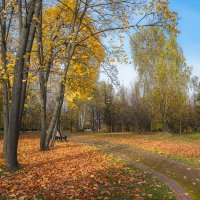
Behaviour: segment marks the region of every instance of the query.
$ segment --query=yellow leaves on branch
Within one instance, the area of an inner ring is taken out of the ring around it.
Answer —
[[[83,55],[82,58],[82,60],[87,60],[88,59],[88,55]]]
[[[93,37],[89,37],[87,41],[84,42],[84,45],[88,48],[84,48],[80,46],[77,47],[77,50],[74,55],[71,64],[68,75],[68,77],[66,85],[67,86],[66,91],[66,99],[68,103],[69,106],[72,107],[76,106],[76,102],[84,100],[91,100],[91,97],[96,85],[96,82],[98,78],[99,74],[100,62],[103,62],[105,58],[105,53],[99,41]],[[96,36],[97,38],[100,36]]]
[[[71,69],[69,72],[67,83],[66,95],[65,95],[69,106],[72,107],[76,106],[76,104],[78,101],[87,100],[91,100],[91,96],[94,90],[96,85],[96,81],[98,77],[98,68],[93,66],[87,67],[82,64],[75,64]]]
[[[15,55],[9,52],[7,52],[7,63],[6,70],[2,68],[1,58],[0,61],[0,78],[7,79],[9,79],[9,81],[12,87],[13,81],[14,70],[15,62],[16,58]],[[1,57],[1,53],[0,55]]]
[[[115,62],[115,60],[116,59],[112,58],[111,57],[110,62]]]
[[[33,21],[34,19],[37,23],[41,23],[39,18],[37,17],[35,16],[37,15],[33,15]]]
[[[174,32],[174,33],[178,32],[176,28],[177,13],[175,12],[170,11],[169,6],[169,1],[167,0],[152,0],[149,4],[145,9],[148,13],[149,10],[155,11],[158,15],[162,16],[164,20],[164,24],[168,29],[170,32]]]
[[[38,81],[39,77],[33,73],[31,72],[29,72],[28,77],[28,79],[27,80],[23,80],[24,82],[27,81],[30,83],[34,83]]]
[[[38,70],[40,69],[44,71],[48,68],[49,61],[53,58],[53,65],[51,69],[52,76],[55,75],[54,77],[59,83],[63,78],[63,71],[68,53],[66,46],[77,44],[76,49],[74,53],[71,58],[70,65],[67,77],[66,88],[66,97],[67,103],[71,105],[75,105],[75,102],[79,100],[88,100],[91,98],[99,73],[99,69],[101,64],[104,60],[106,55],[101,43],[100,33],[93,36],[90,34],[92,29],[95,33],[95,29],[96,29],[92,23],[92,19],[86,15],[85,15],[83,19],[83,23],[81,24],[79,33],[77,38],[75,38],[75,32],[71,32],[70,28],[73,23],[73,13],[69,11],[69,7],[72,11],[75,5],[74,0],[69,1],[65,0],[62,2],[65,4],[59,4],[52,8],[44,9],[43,18],[43,39],[44,61],[43,66],[41,66],[37,56],[37,53],[33,53],[32,58],[31,64],[34,65],[35,69]],[[31,80],[36,80],[35,74],[31,74]],[[77,17],[77,21],[75,23],[76,29],[79,22],[79,17]],[[34,45],[33,52],[37,52],[37,45]],[[81,42],[79,46],[79,42]],[[88,38],[85,40],[83,39]]]
[[[61,69],[64,64],[61,60],[65,60],[66,51],[64,45],[62,44],[64,40],[65,41],[71,44],[75,42],[78,43],[86,38],[87,38],[80,46],[78,45],[74,54],[72,58],[67,78],[66,89],[66,94],[65,94],[68,104],[72,105],[78,100],[83,99],[87,100],[91,98],[91,95],[95,87],[99,72],[100,63],[104,61],[106,55],[101,45],[100,40],[100,35],[91,36],[91,33],[89,29],[95,30],[92,24],[92,19],[91,19],[85,15],[80,30],[78,37],[74,40],[74,33],[66,34],[68,28],[72,21],[72,17],[73,15],[68,12],[64,12],[67,8],[61,4],[53,8],[50,8],[45,11],[44,18],[44,42],[46,59],[51,51],[52,45],[56,48],[64,47],[57,55],[61,62],[54,62],[54,71],[58,72],[59,67]],[[72,10],[74,5],[74,1],[64,1]],[[56,34],[56,37],[55,41],[52,41]]]

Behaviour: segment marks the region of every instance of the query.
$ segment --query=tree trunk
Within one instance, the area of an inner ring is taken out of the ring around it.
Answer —
[[[47,89],[44,84],[40,82],[40,96],[41,112],[41,129],[40,144],[40,149],[41,151],[45,151],[46,150],[45,146],[46,130],[47,129],[46,124],[46,103],[47,103],[46,99],[46,95]]]
[[[70,126],[70,131],[72,134],[73,130],[73,123],[71,119]]]
[[[96,130],[95,117],[95,109],[96,108],[92,107],[91,120],[91,129],[94,133]]]
[[[4,130],[4,144],[3,149],[4,157],[6,157],[7,153],[6,154],[7,150],[6,151],[7,141],[8,132],[9,122],[9,97],[8,92],[9,94],[8,87],[8,81],[5,74],[3,78],[2,84],[3,104],[3,112]],[[4,71],[4,73],[6,73],[7,67],[7,60],[6,56],[7,50],[5,38],[5,31],[6,27],[2,25],[1,34],[1,41],[2,39],[1,46],[1,53],[2,67]]]
[[[21,33],[20,42],[18,49],[14,71],[14,79],[12,91],[12,98],[10,111],[9,124],[7,143],[7,166],[10,171],[16,170],[18,167],[17,153],[19,134],[20,128],[19,124],[20,110],[21,95],[22,85],[23,76],[24,62],[24,56],[26,53],[27,46],[30,29],[31,24],[34,11],[36,3],[36,0],[32,0],[30,4],[30,5],[26,19],[26,24],[24,24]]]
[[[53,134],[54,128],[55,130],[56,124],[57,122],[60,117],[61,109],[63,104],[65,88],[65,86],[61,81],[59,96],[57,98],[56,104],[54,110],[53,116],[49,126],[49,129],[47,131],[45,141],[45,150],[49,150],[49,146],[50,140]]]
[[[180,116],[179,127],[179,133],[182,134],[182,120]]]
[[[162,131],[165,132],[166,132],[168,131],[167,120],[166,116],[167,118],[166,113],[166,101],[167,100],[163,99],[162,113],[162,117],[163,127]]]
[[[25,64],[23,76],[23,80],[22,87],[21,95],[20,110],[19,125],[21,128],[22,118],[23,118],[24,106],[26,97],[27,81],[29,69],[30,61],[30,55],[32,48],[35,34],[36,30],[36,23],[38,23],[34,20],[31,25],[30,32],[28,40],[26,52],[30,54],[25,58]],[[36,17],[40,16],[39,15],[40,9],[40,7],[37,7],[36,11],[35,12]],[[21,19],[20,20],[21,22]]]
[[[56,99],[56,106],[55,104],[53,115],[48,129],[46,132],[45,137],[42,137],[42,143],[45,142],[45,150],[49,150],[49,146],[50,140],[51,139],[56,125],[57,119],[59,119],[64,98],[65,87],[67,76],[68,71],[72,57],[72,56],[74,53],[76,46],[76,42],[80,29],[82,22],[83,17],[86,11],[86,7],[87,7],[86,5],[84,10],[85,11],[83,11],[76,29],[76,32],[75,30],[76,20],[76,16],[74,16],[74,17],[70,34],[74,34],[74,37],[67,42],[69,43],[66,43],[67,52],[66,55],[66,61],[65,65],[64,70],[61,81],[59,85],[58,91],[58,96]],[[47,86],[47,80],[49,79],[46,79],[46,81],[42,83],[45,83]],[[75,8],[79,5],[77,4],[76,4]],[[41,43],[42,45],[42,40]]]
[[[122,118],[121,124],[121,128],[122,132],[126,131],[124,129],[124,122]]]
[[[80,108],[79,115],[79,127],[80,131],[84,131],[85,127],[85,123],[86,113],[86,107],[83,103],[82,108]]]
[[[67,77],[68,70],[70,65],[70,61],[72,56],[75,49],[75,46],[73,46],[71,50],[70,52],[69,50],[69,55],[67,61],[68,61],[65,66],[63,77],[59,85],[59,89],[58,96],[56,99],[56,106],[55,104],[53,115],[48,129],[46,134],[45,141],[45,150],[49,150],[49,146],[50,140],[52,136],[57,121],[60,117],[61,110],[63,103],[65,90],[65,86]]]
[[[52,137],[51,137],[49,146],[52,147],[54,147],[57,130],[60,134],[60,119],[57,119],[57,120],[54,130]]]
[[[98,132],[102,131],[101,130],[101,114],[99,110],[98,112]]]

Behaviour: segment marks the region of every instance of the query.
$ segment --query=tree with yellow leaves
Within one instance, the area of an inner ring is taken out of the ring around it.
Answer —
[[[23,97],[22,87],[23,81],[23,73],[25,68],[26,58],[29,60],[30,56],[27,56],[27,52],[29,55],[32,49],[32,45],[34,38],[36,26],[36,22],[33,18],[34,14],[36,17],[40,13],[42,4],[42,0],[30,0],[25,2],[25,3],[20,0],[16,1],[17,0],[6,1],[8,0],[2,0],[0,6],[0,13],[1,53],[1,60],[2,68],[1,72],[3,72],[2,80],[3,90],[3,101],[4,135],[4,153],[8,170],[15,170],[18,168],[17,151],[19,135],[21,124],[20,116],[21,104]],[[13,37],[17,41],[15,48],[15,55],[13,81],[12,88],[10,87],[9,82],[9,53],[11,53],[9,47],[13,45],[11,38]],[[12,32],[12,28],[14,25],[15,31]],[[9,97],[9,93],[11,93],[11,97]],[[18,33],[18,36],[15,35]],[[16,18],[13,16],[17,16]]]
[[[33,60],[34,63],[39,72],[40,88],[42,127],[41,142],[40,146],[41,150],[47,150],[49,147],[50,140],[56,129],[56,125],[59,120],[61,110],[65,94],[67,94],[67,99],[69,104],[75,99],[88,99],[98,76],[100,63],[104,61],[105,55],[104,51],[100,43],[99,35],[98,34],[94,37],[90,37],[79,45],[78,42],[92,33],[90,33],[82,24],[83,19],[93,31],[95,28],[91,23],[92,20],[84,13],[82,13],[82,21],[78,17],[75,20],[73,15],[66,15],[68,9],[64,4],[60,4],[54,7],[46,9],[43,16],[43,26],[40,27],[37,32],[38,36],[37,48],[39,53],[38,59]],[[55,109],[48,130],[46,126],[46,115],[47,93],[49,77],[51,77],[54,76],[58,83],[58,97],[55,97]],[[73,11],[74,7],[73,1],[66,3]]]
[[[0,6],[1,14],[0,20],[1,36],[1,53],[2,71],[5,76],[2,76],[4,107],[4,142],[6,147],[7,165],[12,171],[18,167],[17,154],[18,140],[26,94],[28,79],[38,72],[39,79],[42,123],[41,144],[41,150],[48,150],[50,140],[56,127],[57,122],[59,118],[66,91],[66,86],[69,74],[74,77],[81,75],[94,80],[98,74],[98,70],[100,66],[105,70],[107,66],[114,67],[110,62],[110,58],[122,61],[124,57],[120,58],[121,52],[109,49],[110,46],[102,42],[102,37],[106,38],[108,32],[120,35],[127,32],[132,28],[138,29],[148,26],[165,26],[170,31],[176,32],[176,14],[170,11],[168,5],[168,1],[164,0],[157,1],[153,0],[147,4],[142,1],[110,1],[104,0],[100,1],[90,0],[53,0],[51,6],[42,10],[43,0],[28,0],[24,2],[21,0],[10,0],[12,1],[3,0]],[[58,77],[57,95],[55,98],[55,106],[51,121],[47,130],[46,118],[47,90],[49,77],[53,74]],[[12,83],[10,88],[7,76],[11,76],[8,69],[8,40],[13,36],[16,43],[13,44],[16,58],[13,66]],[[133,23],[134,16],[139,16],[140,20]],[[75,73],[74,66],[78,68],[78,73]],[[86,73],[85,67],[92,71]],[[34,42],[34,53],[32,53],[32,48]],[[9,94],[11,98],[11,104],[9,101]],[[10,31],[13,26],[15,31]],[[104,58],[106,54],[109,58]]]
[[[133,36],[132,41],[132,47],[133,57],[135,61],[136,67],[139,74],[139,82],[142,89],[143,97],[145,103],[148,111],[149,118],[151,122],[151,126],[156,130],[162,129],[163,131],[167,131],[177,129],[175,122],[179,121],[178,122],[178,129],[182,130],[181,129],[181,120],[183,113],[186,108],[188,98],[187,94],[189,78],[190,74],[190,68],[186,65],[185,60],[183,53],[181,49],[177,43],[176,38],[173,34],[167,35],[165,33],[162,29],[156,28],[147,28],[143,30],[141,35],[137,33]]]

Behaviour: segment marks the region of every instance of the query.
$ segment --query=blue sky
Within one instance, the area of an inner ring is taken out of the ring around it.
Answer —
[[[193,73],[199,77],[200,77],[200,0],[171,0],[171,9],[172,9],[178,12],[180,18],[179,21],[179,25],[178,27],[181,32],[179,36],[178,37],[178,41],[183,50],[185,56],[187,61],[187,64],[193,66]]]
[[[200,79],[200,0],[170,0],[170,6],[171,10],[178,12],[179,16],[179,23],[178,28],[181,32],[178,37],[178,41],[183,50],[186,60],[188,65],[193,67],[193,74],[199,77]],[[119,75],[118,75],[120,82],[129,87],[131,83],[135,81],[137,77],[137,73],[135,72],[133,64],[129,65],[123,64],[117,64]],[[130,54],[129,38],[127,37],[125,42],[125,46],[128,54]]]

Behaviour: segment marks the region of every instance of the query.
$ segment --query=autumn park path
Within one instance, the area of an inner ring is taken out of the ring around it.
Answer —
[[[93,137],[91,140],[87,138],[87,139],[75,137],[70,137],[72,141],[86,144],[91,145],[104,152],[116,156],[134,166],[135,166],[152,175],[163,182],[170,187],[176,196],[177,200],[187,200],[191,199],[198,200],[200,199],[200,167],[197,167],[177,161],[148,152],[131,147],[127,145],[112,142],[108,141],[96,140]]]

